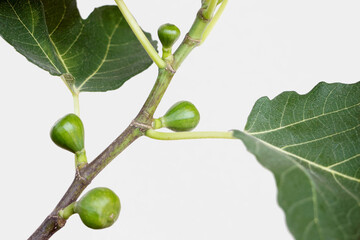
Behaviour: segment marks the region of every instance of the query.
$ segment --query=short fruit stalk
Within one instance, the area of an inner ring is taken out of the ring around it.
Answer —
[[[180,36],[180,31],[178,27],[172,24],[168,23],[167,24],[161,25],[158,30],[158,36],[162,45],[163,56],[161,57],[167,62],[173,62],[172,47],[176,41],[177,41]]]

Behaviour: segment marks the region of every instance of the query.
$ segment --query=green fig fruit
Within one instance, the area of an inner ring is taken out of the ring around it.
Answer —
[[[84,150],[84,128],[83,124],[81,120],[77,115],[73,114],[68,114],[62,118],[57,121],[52,128],[50,132],[50,135],[53,142],[60,147],[74,153]]]
[[[163,127],[165,127],[176,132],[189,131],[195,128],[198,124],[200,120],[200,116],[199,112],[196,108],[191,102],[185,101],[181,101],[176,103],[168,110],[164,116],[160,118]]]
[[[158,36],[162,44],[163,48],[168,49],[172,48],[173,44],[177,41],[180,35],[180,31],[179,28],[172,24],[166,23],[168,24],[161,25],[158,30]]]
[[[99,187],[91,190],[84,195],[79,201],[75,203],[74,210],[75,213],[78,213],[83,223],[88,227],[94,229],[101,229],[109,227],[115,223],[119,216],[121,206],[119,197],[111,190],[107,188]]]

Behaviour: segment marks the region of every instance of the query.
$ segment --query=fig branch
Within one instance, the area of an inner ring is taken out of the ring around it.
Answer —
[[[168,86],[176,71],[184,60],[192,50],[200,44],[203,38],[203,35],[211,19],[203,17],[203,12],[207,10],[207,4],[203,4],[199,11],[193,24],[190,30],[178,48],[173,55],[173,60],[167,63],[167,67],[164,68],[160,65],[157,79],[146,101],[136,117],[124,131],[101,153],[89,164],[85,163],[81,168],[77,168],[74,180],[66,192],[53,211],[45,219],[34,233],[30,236],[29,240],[44,240],[49,238],[66,224],[66,218],[68,214],[64,214],[64,218],[60,216],[63,211],[68,210],[67,207],[75,202],[83,191],[100,172],[117,156],[133,142],[140,137],[144,135],[147,130],[151,129],[154,114]],[[136,21],[128,24],[137,24]],[[117,1],[121,3],[123,1]]]

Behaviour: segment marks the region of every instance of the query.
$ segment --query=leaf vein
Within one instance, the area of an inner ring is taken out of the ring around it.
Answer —
[[[283,129],[303,123],[309,121],[325,116],[335,114],[340,112],[350,110],[348,109],[354,108],[360,106],[360,102],[351,106],[342,108],[334,111],[323,114],[317,115],[313,117],[301,120],[301,121],[296,122],[277,128],[264,131],[255,132],[251,132],[252,135],[266,134],[269,133]],[[249,132],[250,128],[248,131]],[[254,126],[254,123],[253,124]]]
[[[352,198],[356,201],[359,206],[360,206],[360,201],[358,197],[357,197],[351,192],[342,184],[340,182],[334,174],[332,174],[333,177],[335,181],[344,191],[345,192]]]
[[[32,23],[31,24],[32,29],[31,33],[34,34],[35,28],[33,12],[32,7],[30,1],[31,0],[28,0],[28,2],[30,10]]]
[[[250,131],[253,127],[254,126],[261,111],[260,111],[265,102],[264,100],[259,107],[259,110],[256,115],[254,120],[253,121],[252,125],[249,127],[248,131]]]
[[[64,19],[64,18],[66,14],[67,8],[65,1],[66,0],[63,0],[64,6],[64,10],[61,18],[58,24],[57,25],[49,35],[51,37],[54,32],[58,29]]]
[[[100,70],[103,65],[104,64],[109,52],[110,46],[112,39],[112,38],[119,26],[122,21],[122,18],[120,18],[120,19],[116,26],[115,26],[113,31],[109,37],[109,41],[108,42],[106,51],[102,60],[98,67],[91,75],[86,78],[83,82],[77,89],[79,92],[83,86]]]
[[[326,105],[329,98],[333,92],[337,87],[336,85],[328,94],[326,97],[323,105],[322,114],[322,116],[325,112]]]
[[[75,39],[70,45],[68,49],[62,54],[60,55],[62,56],[66,55],[68,52],[78,40],[81,35],[85,25],[84,24],[80,18],[81,25],[82,23],[82,28],[81,28],[79,33]]]
[[[289,102],[290,96],[290,94],[289,94],[286,102],[283,109],[282,114],[280,121],[280,123],[279,127],[282,127],[282,123],[283,121],[284,115],[286,111],[287,106]]]
[[[14,13],[19,21],[28,32],[37,44],[45,56],[49,61],[50,63],[60,75],[61,72],[60,71],[49,57],[38,41],[28,28],[21,19],[14,8],[14,6],[8,1],[10,0],[6,0],[7,2],[11,7]]]
[[[313,162],[300,156],[294,154],[271,144],[256,137],[251,135],[253,134],[245,131],[243,132],[246,134],[254,138],[259,142],[260,142],[266,146],[286,155],[294,158],[300,160],[298,161],[306,163],[331,174],[334,174],[343,178],[356,182],[360,183],[360,179],[350,176],[329,168]]]
[[[360,124],[359,124],[354,127],[347,129],[343,131],[339,132],[329,135],[319,138],[304,142],[302,142],[294,144],[283,146],[282,149],[290,148],[291,147],[300,146],[302,145],[311,143],[319,141],[336,136],[347,132],[355,129],[359,127],[360,125]]]

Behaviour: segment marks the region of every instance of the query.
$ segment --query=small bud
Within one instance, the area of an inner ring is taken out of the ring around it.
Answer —
[[[86,193],[79,201],[75,203],[74,210],[75,213],[78,213],[83,223],[88,227],[94,229],[101,229],[109,227],[115,223],[119,216],[121,207],[120,200],[118,196],[111,190],[107,188],[99,187],[100,188],[95,188]]]
[[[173,44],[177,41],[180,35],[180,31],[175,25],[167,23],[159,27],[158,32],[158,36],[163,46],[163,48],[169,49],[172,48]]]
[[[200,116],[199,112],[196,108],[191,102],[185,101],[180,101],[175,104],[168,110],[164,116],[159,119],[162,123],[162,127],[165,127],[176,132],[189,131],[195,128],[198,124],[200,120]]]
[[[84,150],[84,128],[83,124],[81,120],[77,115],[73,114],[68,114],[62,118],[57,121],[52,128],[50,132],[50,136],[53,142],[60,147],[74,153]]]

